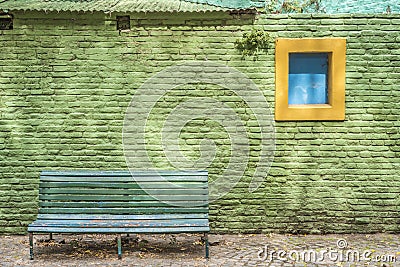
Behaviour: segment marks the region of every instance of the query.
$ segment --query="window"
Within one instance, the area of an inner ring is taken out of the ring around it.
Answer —
[[[0,30],[12,30],[13,28],[13,16],[9,14],[0,14]]]
[[[301,120],[305,121],[316,120],[344,120],[345,116],[345,88],[346,40],[338,38],[329,38],[327,39],[277,39],[276,44],[276,96],[275,119],[285,121],[297,121]]]
[[[328,104],[328,53],[289,53],[289,60],[288,101],[289,105],[321,104]]]
[[[130,29],[130,16],[118,16],[116,17],[117,21],[117,30],[122,31],[129,31]]]

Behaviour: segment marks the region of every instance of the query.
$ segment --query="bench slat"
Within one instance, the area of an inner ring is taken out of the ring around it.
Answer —
[[[145,195],[149,194],[154,195],[206,195],[209,191],[206,189],[188,189],[184,188],[156,189],[145,189],[147,190],[139,189],[98,189],[76,188],[72,189],[66,188],[39,188],[39,194],[78,194],[87,195],[85,194],[92,195],[132,195],[133,198],[136,195]]]
[[[149,227],[187,227],[191,226],[196,227],[208,226],[208,219],[171,219],[167,220],[109,220],[105,221],[95,220],[37,220],[29,226],[34,227],[61,227],[70,228],[85,227],[94,228],[109,227],[113,228],[130,227],[142,227],[140,228]]]
[[[73,176],[67,177],[69,176],[43,176],[41,180],[44,181],[57,181],[61,182],[65,181],[88,182],[99,182],[97,181],[106,182],[116,182],[114,181],[121,182],[121,181],[128,182],[133,182],[137,181],[144,182],[158,182],[175,181],[179,182],[186,181],[192,181],[205,182],[209,178],[202,176],[192,176],[188,177],[180,176],[163,176],[164,180],[160,181],[160,177],[145,176],[137,177],[108,177],[110,176],[99,177],[93,176],[95,177],[86,176],[88,177]]]
[[[99,181],[105,182],[107,181],[111,182],[116,181],[140,181],[144,182],[153,181],[191,181],[208,182],[208,175],[207,171],[137,171],[133,172],[125,171],[41,171],[41,181],[76,181],[81,182],[90,181],[94,182]]]
[[[127,227],[117,228],[73,228],[51,227],[28,227],[28,232],[57,233],[122,233],[120,234],[129,233],[141,233],[145,234],[145,233],[149,234],[154,233],[194,233],[209,232],[211,228],[207,227],[173,227],[163,228],[159,227],[151,228],[136,228],[132,227],[132,228]]]
[[[53,202],[40,202],[39,205],[41,207],[48,207],[81,208],[100,208],[100,207],[104,208],[109,207],[169,207],[174,205],[176,206],[181,205],[186,206],[190,205],[198,207],[203,206],[208,206],[208,201],[194,201],[186,202],[182,201],[174,203],[169,202],[165,203],[153,201],[125,202],[108,202],[104,201],[84,202],[57,202],[51,201]]]
[[[39,195],[39,200],[58,200],[81,201],[91,201],[89,200],[98,201],[130,201],[134,200],[141,201],[153,201],[157,200],[168,201],[186,201],[187,203],[189,197],[184,195],[164,195],[155,197],[146,195],[139,195],[135,196],[121,195],[116,196],[114,195],[48,195]],[[203,200],[208,200],[208,195],[198,195],[196,196],[190,196],[190,200],[196,201]]]
[[[42,208],[40,213],[53,213],[58,214],[62,213],[75,214],[87,213],[92,214],[150,214],[171,213],[208,213],[208,208],[202,207],[187,208],[177,207],[167,208],[169,207],[165,207],[159,208],[154,207],[150,208]]]
[[[156,182],[140,183],[140,185],[131,181],[127,182],[120,182],[116,181],[110,182],[73,182],[69,181],[61,182],[54,182],[50,181],[48,182],[40,182],[39,185],[40,188],[72,188],[76,187],[95,188],[109,188],[132,189],[136,189],[147,188],[160,189],[171,188],[171,185],[164,182]],[[203,182],[193,182],[187,181],[189,182],[174,182],[173,185],[180,186],[184,188],[207,189],[208,187],[207,183]]]
[[[41,172],[41,176],[93,176],[91,177],[106,176],[116,177],[123,176],[130,176],[134,175],[139,176],[152,176],[156,175],[169,176],[199,176],[197,175],[207,176],[209,172],[205,171],[180,171],[172,170],[174,171],[163,170],[159,170],[137,171],[131,171],[133,172],[123,170],[107,171],[96,171],[88,170],[66,171],[45,171],[47,170]]]
[[[208,213],[189,213],[187,214],[151,214],[129,215],[114,215],[106,214],[108,215],[100,214],[96,215],[92,214],[38,214],[37,220],[53,219],[56,220],[58,219],[61,220],[67,220],[71,219],[80,220],[149,220],[149,219],[153,220],[176,219],[204,219],[208,218]]]

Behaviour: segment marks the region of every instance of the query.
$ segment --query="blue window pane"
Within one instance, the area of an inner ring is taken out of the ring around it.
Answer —
[[[328,104],[328,53],[289,53],[289,105],[316,104]]]

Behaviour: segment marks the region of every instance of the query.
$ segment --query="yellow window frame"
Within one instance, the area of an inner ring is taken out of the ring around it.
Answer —
[[[276,121],[317,121],[326,120],[339,121],[345,119],[345,86],[346,64],[346,39],[340,38],[303,38],[299,39],[279,38],[276,40],[275,63],[276,70],[275,115]],[[289,91],[288,87],[289,65],[289,53],[328,53],[329,66],[328,67],[328,104],[289,105],[288,98]]]

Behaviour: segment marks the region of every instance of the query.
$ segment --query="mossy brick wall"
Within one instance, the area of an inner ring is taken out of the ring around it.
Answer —
[[[185,60],[212,60],[236,68],[253,80],[262,91],[273,111],[274,105],[274,48],[256,58],[243,58],[234,48],[235,40],[254,27],[263,28],[276,37],[347,37],[346,120],[342,122],[276,122],[276,154],[271,170],[260,188],[254,193],[248,193],[248,182],[258,156],[257,151],[250,151],[249,169],[244,177],[228,195],[210,206],[211,227],[214,232],[306,232],[312,233],[398,231],[400,226],[400,31],[400,15],[267,15],[234,17],[223,13],[185,14],[131,14],[132,31],[119,33],[116,29],[115,15],[110,16],[99,13],[27,13],[15,13],[14,31],[0,31],[1,52],[0,60],[0,233],[24,233],[37,212],[39,171],[45,169],[126,169],[121,135],[125,111],[136,90],[147,79],[164,68]],[[216,160],[209,168],[210,180],[224,167],[229,157],[226,145],[227,136],[223,128],[200,122],[202,127],[209,126],[208,138],[215,139],[218,146]],[[220,87],[200,88],[190,91],[193,96],[214,96],[232,104],[241,100],[230,100]],[[198,144],[202,136],[194,121],[185,136],[187,147]],[[167,96],[158,108],[171,108],[183,94],[178,89]],[[252,122],[251,116],[245,116],[245,108],[237,108],[238,113],[248,127]],[[161,168],[171,167],[161,161],[154,163]]]

